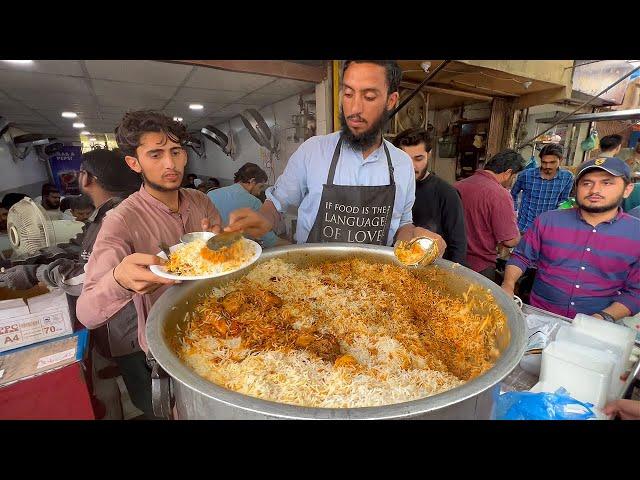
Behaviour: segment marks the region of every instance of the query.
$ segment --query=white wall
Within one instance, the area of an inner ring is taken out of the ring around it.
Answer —
[[[24,160],[14,159],[11,154],[9,147],[4,139],[0,139],[0,200],[5,193],[14,192],[23,193],[34,197],[40,195],[42,184],[49,181],[48,173],[46,164],[41,160],[33,150]]]
[[[316,135],[323,135],[331,133],[333,121],[332,108],[333,101],[331,81],[331,71],[329,68],[327,79],[316,85],[315,93],[316,105]]]
[[[262,108],[260,112],[268,125],[273,130],[274,124],[278,123],[275,131],[279,134],[281,149],[279,161],[275,162],[271,170],[265,165],[269,158],[268,151],[260,146],[251,136],[239,117],[233,118],[230,123],[231,128],[235,136],[238,153],[234,159],[224,154],[220,148],[209,140],[205,140],[206,156],[199,158],[194,153],[190,152],[187,172],[196,174],[205,178],[213,176],[219,179],[224,186],[233,182],[233,175],[242,165],[248,162],[255,163],[265,170],[269,176],[269,183],[273,184],[275,180],[282,172],[289,158],[302,143],[286,139],[292,136],[292,129],[291,115],[299,114],[299,95],[297,94],[275,104]],[[229,132],[229,123],[215,125],[225,133]],[[302,96],[306,100],[315,99],[315,92]],[[321,130],[326,129],[326,123],[320,125]]]

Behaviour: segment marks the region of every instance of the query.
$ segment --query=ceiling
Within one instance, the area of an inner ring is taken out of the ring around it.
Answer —
[[[503,72],[498,72],[456,61],[452,61],[435,75],[423,90],[430,93],[429,104],[429,110],[439,110],[459,107],[480,102],[490,102],[493,97],[509,97],[513,98],[559,87],[555,84],[538,80],[533,81],[529,78]],[[399,60],[398,62],[403,71],[402,84],[405,88],[415,87],[426,78],[427,74],[422,67],[423,62],[429,62],[429,72],[433,71],[444,60]]]
[[[190,129],[198,129],[207,124],[216,124],[228,120],[247,108],[261,108],[302,92],[313,90],[315,83],[255,74],[233,72],[211,68],[148,60],[36,60],[30,65],[17,65],[0,60],[0,114],[22,130],[62,138],[78,138],[81,129],[96,134],[112,132],[127,110],[156,109],[169,115],[182,117]],[[70,111],[79,114],[75,120],[61,117],[62,111]],[[191,103],[201,103],[205,109],[198,111],[188,109]],[[72,128],[73,122],[84,122],[85,129]]]
[[[467,64],[462,62],[453,61],[447,65],[430,81],[429,85],[465,92],[491,96],[514,97],[535,92],[544,91],[559,86],[553,83],[537,80],[533,81],[529,78],[503,72],[492,72],[488,69]],[[440,60],[410,60],[398,62],[403,71],[403,80],[419,84],[427,75],[421,67],[422,62],[430,62],[430,73],[444,61]]]

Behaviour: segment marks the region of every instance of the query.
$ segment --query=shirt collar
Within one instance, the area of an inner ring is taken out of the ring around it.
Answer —
[[[343,146],[345,147],[355,154],[363,164],[375,162],[382,158],[382,155],[385,155],[384,150],[384,138],[379,147],[375,150],[365,159],[363,157],[363,152],[359,150],[354,149],[351,144],[350,144],[345,140],[343,140]]]
[[[433,172],[429,172],[428,175],[420,180],[416,180],[417,184],[421,184],[426,183],[432,179],[434,176],[435,178],[435,173]]]
[[[555,179],[559,177],[560,173],[560,168],[557,169],[555,175],[551,179],[547,179],[543,177],[542,178],[541,167],[539,167],[535,169],[536,171],[536,176],[542,180],[545,180],[550,181]]]
[[[618,207],[618,211],[615,217],[612,219],[608,221],[602,222],[601,223],[613,224],[623,216],[624,212],[621,207]],[[582,216],[581,211],[579,208],[575,208],[577,218],[582,222],[589,225],[590,229],[592,226],[586,222]]]
[[[233,184],[231,188],[239,192],[243,192],[248,193],[244,187],[238,182],[237,182]]]
[[[170,215],[175,213],[166,205],[154,197],[145,189],[143,184],[140,188],[139,193],[142,200],[150,206]],[[187,215],[190,209],[190,203],[188,197],[183,191],[186,189],[180,188],[178,193],[179,195],[179,209],[177,213],[183,215]]]
[[[94,211],[87,221],[90,222],[94,222],[98,216],[101,216],[113,207],[114,203],[118,202],[121,200],[119,197],[115,196],[110,198],[105,202],[97,208]]]
[[[479,175],[484,177],[490,179],[502,187],[502,186],[498,181],[493,173],[493,172],[486,170],[476,170],[474,174],[475,175]]]

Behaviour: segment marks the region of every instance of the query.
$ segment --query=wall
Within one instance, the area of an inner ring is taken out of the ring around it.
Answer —
[[[298,94],[259,110],[269,127],[273,129],[275,123],[277,123],[276,131],[280,139],[281,151],[279,160],[269,170],[267,163],[269,156],[267,150],[259,146],[257,142],[253,139],[239,117],[235,117],[229,122],[217,125],[226,134],[231,126],[237,146],[238,153],[234,159],[224,154],[220,148],[209,140],[205,140],[206,156],[199,158],[193,152],[189,152],[189,162],[187,168],[187,172],[196,174],[203,178],[214,176],[220,180],[223,186],[233,183],[233,175],[242,165],[248,162],[256,163],[268,172],[270,185],[281,174],[289,158],[303,142],[293,142],[291,115],[299,113]],[[325,133],[326,122],[317,124],[317,133]],[[316,92],[302,96],[305,100],[314,99]]]
[[[328,67],[328,72],[327,79],[316,85],[315,93],[316,105],[316,135],[323,135],[331,133],[333,129],[333,101],[332,94],[331,71],[330,67]]]
[[[4,139],[0,139],[0,199],[7,193],[11,192],[24,193],[30,196],[35,197],[40,195],[42,184],[48,182],[49,180],[46,164],[40,160],[35,151],[30,152],[24,160],[14,159],[11,154],[8,146]]]

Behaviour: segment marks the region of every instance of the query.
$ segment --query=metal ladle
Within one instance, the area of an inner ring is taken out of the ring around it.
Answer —
[[[419,266],[424,266],[432,264],[438,257],[439,253],[437,242],[429,237],[422,236],[412,239],[409,243],[400,242],[394,249],[394,253],[399,262],[406,266],[412,267]],[[424,253],[417,261],[410,263],[406,263],[401,260],[398,254],[400,248],[408,250],[412,248],[415,243],[418,243]]]

